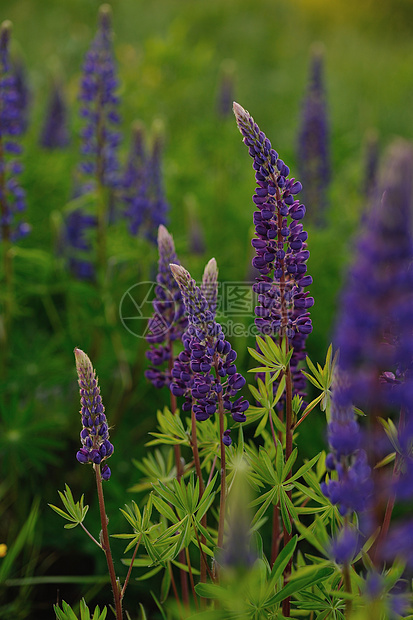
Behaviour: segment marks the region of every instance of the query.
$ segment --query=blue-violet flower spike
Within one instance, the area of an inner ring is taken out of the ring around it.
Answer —
[[[170,372],[173,362],[172,342],[181,339],[188,323],[180,289],[172,275],[169,266],[171,262],[178,263],[173,238],[162,224],[158,231],[158,246],[159,256],[157,282],[155,289],[156,296],[153,302],[154,314],[148,322],[148,332],[146,339],[150,343],[150,347],[146,354],[152,365],[145,373],[146,378],[157,388],[161,388],[165,385],[169,386],[172,379]]]
[[[113,446],[109,440],[109,432],[104,408],[100,394],[100,390],[96,373],[88,356],[81,350],[77,348],[74,350],[81,398],[81,409],[82,429],[80,436],[82,446],[76,455],[77,460],[83,464],[89,463],[99,465],[112,455],[114,450]],[[102,466],[101,474],[103,479],[108,480],[111,473],[109,468],[106,463]]]
[[[30,226],[16,219],[26,206],[26,196],[18,181],[18,177],[23,169],[18,157],[23,149],[16,138],[22,134],[24,126],[22,112],[20,108],[15,76],[12,69],[9,52],[9,48],[11,32],[11,22],[6,21],[1,24],[0,31],[0,239],[7,243],[16,241],[30,232]]]
[[[245,379],[236,369],[235,362],[237,355],[225,337],[220,324],[215,321],[213,313],[209,308],[207,300],[188,272],[182,266],[171,264],[170,268],[180,288],[188,317],[189,325],[183,339],[184,349],[175,362],[172,372],[173,381],[170,387],[174,396],[184,396],[186,400],[184,410],[190,409],[192,404],[196,419],[203,422],[217,411],[218,394],[222,394],[224,408],[231,413],[233,420],[237,422],[245,422],[246,418],[245,412],[249,406],[249,402],[240,397],[233,401],[239,390],[245,385]]]

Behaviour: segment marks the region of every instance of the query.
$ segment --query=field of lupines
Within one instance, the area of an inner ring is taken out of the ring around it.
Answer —
[[[413,204],[413,89],[410,3],[399,0],[374,6],[339,1],[331,7],[320,1],[163,2],[137,8],[133,2],[96,3],[7,0],[0,8],[0,191],[0,618],[310,618],[384,619],[412,617],[412,518]]]

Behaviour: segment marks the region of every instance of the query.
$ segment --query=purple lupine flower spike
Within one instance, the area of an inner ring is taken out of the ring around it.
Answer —
[[[67,108],[62,87],[60,83],[55,82],[52,87],[47,106],[45,118],[40,137],[40,145],[47,149],[58,149],[66,147],[70,142],[67,121]]]
[[[111,7],[107,4],[100,6],[99,15],[99,25],[97,33],[85,57],[80,95],[81,107],[81,115],[85,120],[85,125],[82,131],[82,152],[84,159],[81,165],[81,170],[93,188],[97,180],[100,185],[113,189],[119,185],[119,177],[118,148],[120,141],[120,135],[117,129],[120,119],[118,111],[119,105],[119,99],[116,93],[119,83],[112,48],[111,15]]]
[[[82,350],[75,348],[74,352],[75,356],[81,400],[81,405],[82,429],[80,436],[82,446],[75,456],[80,463],[101,464],[112,455],[114,450],[113,446],[109,440],[109,433],[105,411],[100,394],[100,390],[96,373],[89,358]],[[101,471],[102,479],[109,480],[111,473],[110,469],[105,462]]]
[[[146,339],[150,343],[150,347],[146,354],[152,365],[145,373],[146,378],[150,380],[156,388],[161,388],[165,385],[169,386],[172,379],[169,370],[172,355],[171,342],[181,338],[187,327],[187,320],[180,290],[170,271],[169,264],[177,261],[173,238],[162,224],[158,231],[158,245],[159,257],[157,283],[155,290],[156,297],[153,302],[154,314],[148,323],[148,333]],[[168,368],[164,368],[167,363]]]
[[[1,145],[0,166],[0,239],[8,242],[17,240],[30,232],[30,226],[16,219],[19,213],[25,209],[26,205],[25,191],[21,187],[18,181],[18,176],[22,171],[22,166],[17,157],[23,152],[16,138],[23,133],[23,119],[18,103],[18,96],[15,77],[12,70],[9,53],[9,47],[11,32],[11,22],[5,20],[0,27],[0,141]]]
[[[151,241],[156,242],[159,225],[166,225],[169,205],[166,200],[163,186],[161,160],[163,145],[163,137],[159,126],[155,126],[155,134],[151,151],[148,156],[144,147],[143,127],[139,126],[134,131],[134,135],[128,168],[124,180],[124,199],[127,205],[126,214],[129,220],[129,230],[133,236],[141,232]]]
[[[327,204],[327,192],[331,175],[329,136],[329,128],[327,116],[323,69],[324,59],[324,51],[321,45],[313,47],[310,70],[310,78],[307,92],[303,103],[301,125],[298,141],[298,163],[300,175],[303,183],[303,196],[308,208],[308,216],[311,221],[319,224],[322,220]]]
[[[218,394],[222,392],[224,408],[230,412],[234,421],[243,423],[246,419],[245,412],[250,404],[240,396],[234,401],[238,392],[245,384],[245,380],[235,367],[236,353],[225,339],[221,325],[216,322],[205,298],[200,289],[190,275],[182,266],[170,264],[171,271],[180,288],[188,316],[189,326],[183,338],[185,348],[176,361],[172,373],[171,391],[176,396],[185,396],[184,410],[190,409],[192,401],[196,420],[204,421],[214,414],[217,408]],[[218,368],[218,377],[212,372],[214,367]]]
[[[413,152],[411,146],[399,140],[390,149],[381,172],[377,197],[367,213],[355,250],[355,256],[340,302],[341,310],[338,317],[335,344],[340,350],[340,365],[349,377],[349,398],[356,406],[381,411],[384,403],[390,399],[394,406],[410,406],[409,394],[410,382],[404,382],[404,374],[410,375],[413,357],[413,272],[412,268],[413,252],[412,219],[413,189]],[[387,379],[392,374],[401,384],[399,388],[389,390]]]
[[[147,176],[148,174],[148,192],[151,203],[150,210],[147,215],[146,229],[145,233],[149,240],[156,240],[156,232],[159,226],[167,224],[167,216],[170,209],[169,203],[167,202],[163,185],[162,165],[163,135],[160,127],[156,126],[151,155],[148,161]]]
[[[120,183],[118,156],[118,148],[120,141],[120,134],[117,128],[120,122],[118,111],[119,99],[116,93],[118,86],[118,80],[112,48],[111,9],[109,5],[105,4],[100,7],[98,31],[85,57],[79,98],[81,103],[80,113],[85,122],[81,134],[82,142],[81,149],[83,160],[79,167],[79,173],[82,177],[78,187],[78,195],[94,191],[98,188],[108,188],[108,208],[106,213],[101,214],[102,221],[108,223],[115,218],[116,206],[113,193]],[[76,241],[76,231],[68,220],[66,228],[72,228],[69,236],[73,243],[69,243],[67,249],[69,268],[76,277],[91,279],[95,278],[95,264],[84,254],[79,257],[78,246],[82,241]],[[79,238],[83,237],[88,229],[95,227],[92,222],[93,216],[79,209],[76,217],[82,220],[82,225],[79,229]]]
[[[255,323],[260,332],[274,337],[286,335],[294,351],[291,365],[295,391],[300,393],[303,388],[301,373],[297,369],[298,363],[304,356],[306,338],[313,329],[309,312],[315,301],[304,289],[312,283],[312,278],[307,273],[307,261],[309,257],[306,241],[308,236],[300,221],[304,217],[305,207],[296,197],[302,188],[301,183],[293,178],[289,179],[289,168],[279,157],[264,134],[247,111],[234,101],[234,111],[239,129],[254,161],[253,165],[257,185],[253,199],[258,210],[254,212],[254,220],[256,237],[251,241],[256,253],[252,263],[260,274],[252,288],[258,295],[258,305],[255,309],[256,318]]]
[[[149,208],[148,204],[147,189],[147,157],[144,128],[142,124],[136,121],[133,125],[132,130],[132,137],[130,149],[125,169],[123,181],[123,199],[126,205],[125,214],[129,221],[129,230],[132,235],[136,235],[140,229]]]
[[[215,258],[211,258],[205,267],[202,279],[201,289],[200,287],[201,292],[207,301],[209,309],[212,313],[214,318],[215,318],[217,306],[218,286],[218,269],[217,264]]]
[[[413,499],[413,460],[411,454],[413,431],[413,268],[412,208],[413,204],[413,151],[410,145],[398,140],[391,148],[386,158],[379,178],[378,189],[363,222],[363,227],[354,251],[354,259],[341,300],[334,343],[340,348],[340,371],[346,380],[339,393],[341,407],[354,405],[362,408],[376,418],[391,412],[400,412],[397,463],[397,474],[393,491],[399,499]],[[411,548],[403,524],[400,530],[390,528],[388,542],[378,540],[379,557],[392,557],[399,552],[409,561]],[[372,466],[387,454],[388,442],[379,431],[379,424],[372,422],[364,443]],[[360,473],[356,459],[349,471],[356,474],[351,493],[346,491],[347,508],[361,510],[363,506],[349,505],[356,498],[361,500],[358,480]],[[378,505],[383,499],[383,476],[375,478],[374,498]],[[335,440],[343,452],[344,433],[335,433]],[[356,441],[357,433],[347,435],[347,443]],[[327,491],[330,498],[335,489],[330,481]],[[369,534],[378,524],[374,522],[369,524]],[[377,510],[371,509],[371,518],[375,518]],[[343,489],[338,487],[339,497],[343,498]],[[363,457],[362,470],[367,466]]]

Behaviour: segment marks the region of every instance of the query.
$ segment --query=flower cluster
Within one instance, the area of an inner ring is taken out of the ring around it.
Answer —
[[[94,267],[88,256],[92,248],[92,244],[89,235],[90,230],[96,228],[97,219],[95,216],[84,213],[82,209],[78,208],[68,214],[65,221],[64,233],[64,244],[65,248],[70,247],[76,251],[76,255],[70,255],[68,259],[68,265],[71,273],[77,278],[83,280],[92,280],[95,274]]]
[[[100,394],[96,373],[88,356],[82,351],[76,348],[74,352],[76,361],[76,366],[81,399],[81,408],[82,424],[83,428],[80,434],[82,446],[76,455],[77,460],[82,464],[91,463],[98,465],[112,455],[114,449],[109,439],[109,434],[105,411]],[[106,463],[102,466],[101,475],[104,480],[109,480],[111,471]]]
[[[331,450],[326,459],[327,468],[336,472],[336,478],[322,483],[322,491],[330,500],[332,504],[337,504],[342,515],[353,511],[362,512],[368,507],[372,491],[371,469],[368,464],[367,454],[362,448],[362,438],[360,428],[356,420],[352,403],[348,401],[348,394],[345,376],[338,367],[334,376],[331,418],[328,428],[328,439]]]
[[[386,402],[393,407],[411,407],[413,393],[411,379],[413,359],[413,280],[412,260],[413,256],[413,241],[411,227],[413,153],[410,146],[401,141],[393,145],[383,168],[376,200],[365,218],[363,230],[357,244],[355,256],[342,297],[335,343],[340,349],[340,364],[349,377],[349,400],[357,406],[381,410]]]
[[[69,136],[67,124],[67,110],[62,87],[59,83],[55,82],[52,87],[47,106],[45,118],[40,137],[40,143],[44,148],[49,149],[63,148],[69,144]]]
[[[209,309],[208,302],[188,272],[181,266],[171,264],[171,270],[180,288],[188,316],[189,326],[183,338],[184,349],[175,362],[172,372],[173,381],[171,385],[171,391],[176,396],[185,396],[184,410],[190,410],[192,405],[197,420],[202,421],[207,419],[217,411],[218,395],[222,394],[224,407],[236,422],[244,422],[246,418],[245,412],[250,404],[241,397],[232,400],[245,384],[245,380],[236,368],[235,361],[237,356],[229,342],[225,340],[221,325],[215,321],[213,312]]]
[[[135,122],[132,128],[132,139],[128,157],[123,178],[123,199],[126,205],[126,209],[125,213],[130,221],[130,230],[131,234],[136,235],[142,224],[147,207],[146,188],[146,167],[147,157],[144,128],[141,123]]]
[[[80,95],[81,107],[81,116],[85,119],[86,123],[82,131],[82,153],[85,158],[81,165],[81,171],[86,175],[95,179],[102,186],[114,188],[119,184],[119,167],[117,151],[120,140],[120,135],[116,128],[119,124],[120,118],[118,113],[119,99],[116,93],[118,82],[112,48],[111,36],[111,11],[109,5],[104,4],[100,9],[99,18],[99,28],[84,61]],[[92,181],[92,188],[96,185]]]
[[[305,341],[312,328],[311,318],[308,310],[313,306],[314,300],[304,288],[312,283],[312,277],[306,273],[309,254],[306,243],[308,235],[300,221],[305,216],[305,206],[294,197],[302,190],[301,183],[292,178],[288,180],[289,168],[279,157],[269,141],[250,115],[238,104],[234,102],[234,111],[239,129],[254,161],[253,166],[257,183],[253,200],[258,210],[254,212],[254,220],[256,236],[251,242],[257,253],[251,264],[261,273],[253,286],[253,290],[258,294],[258,305],[255,309],[255,324],[262,333],[273,336],[286,334],[294,349],[291,365],[296,392],[302,392],[305,385],[302,375],[297,369],[299,361],[305,357]]]
[[[330,181],[329,129],[328,124],[323,73],[323,50],[319,45],[313,49],[311,61],[309,85],[303,105],[301,125],[298,144],[298,161],[300,174],[303,184],[303,193],[305,201],[309,206],[308,215],[311,220],[319,223],[327,205],[326,191]]]
[[[146,338],[151,345],[146,354],[152,365],[145,373],[146,378],[150,380],[156,388],[161,388],[165,385],[169,386],[171,379],[170,369],[173,359],[172,342],[181,338],[187,327],[187,319],[185,315],[185,309],[179,287],[172,275],[169,267],[170,263],[178,263],[174,245],[173,239],[165,227],[161,225],[158,231],[158,244],[159,256],[157,282],[155,290],[156,297],[153,302],[154,314],[148,324],[148,334]],[[168,369],[163,368],[167,362]]]
[[[5,20],[0,27],[0,238],[7,241],[14,241],[24,236],[30,232],[29,224],[14,221],[16,214],[22,212],[26,206],[25,192],[21,187],[17,179],[18,175],[22,172],[22,166],[16,157],[20,155],[22,151],[21,147],[16,138],[22,134],[24,126],[16,85],[16,80],[12,68],[9,53],[9,48],[11,29],[11,23]]]
[[[163,146],[162,135],[158,127],[155,134],[151,152],[148,156],[144,148],[143,133],[142,128],[138,126],[135,132],[124,182],[124,196],[127,206],[126,215],[130,222],[129,227],[131,234],[135,235],[141,232],[151,241],[156,241],[156,232],[159,226],[166,224],[169,205],[165,197],[162,178],[161,158]]]

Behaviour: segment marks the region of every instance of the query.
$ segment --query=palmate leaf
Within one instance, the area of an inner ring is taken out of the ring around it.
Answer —
[[[63,527],[70,529],[75,527],[84,521],[86,515],[89,507],[88,505],[84,506],[83,504],[84,500],[84,495],[82,495],[79,501],[75,503],[70,487],[66,483],[64,493],[58,491],[60,497],[63,504],[67,511],[67,512],[51,504],[48,504],[53,510],[63,518],[71,522]]]
[[[190,433],[185,429],[181,420],[179,410],[177,410],[173,415],[166,406],[163,411],[164,412],[158,411],[157,415],[159,432],[152,432],[149,434],[157,438],[145,444],[146,446],[150,446],[162,444],[173,445],[177,445],[177,444],[190,446]]]
[[[131,492],[138,492],[149,489],[159,480],[166,484],[174,479],[176,475],[174,452],[173,448],[166,448],[165,451],[155,450],[154,453],[150,453],[140,461],[133,459],[134,464],[145,476],[141,482],[128,489]]]

